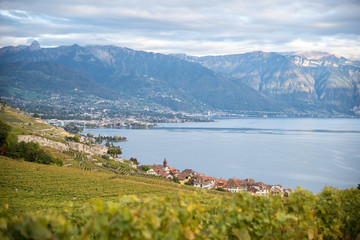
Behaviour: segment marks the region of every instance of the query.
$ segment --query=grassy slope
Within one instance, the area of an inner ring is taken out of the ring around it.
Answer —
[[[61,209],[71,203],[75,206],[81,206],[90,199],[97,198],[108,200],[113,200],[117,199],[119,195],[136,195],[140,197],[153,196],[165,197],[166,196],[173,197],[179,192],[192,193],[200,190],[193,187],[186,186],[162,180],[137,176],[128,176],[112,173],[94,172],[71,168],[44,165],[33,163],[13,160],[0,155],[0,204],[8,204],[11,213],[18,214],[25,211],[53,208]],[[208,191],[209,196],[214,195],[223,194],[215,191]]]
[[[13,128],[12,131],[16,134],[32,134],[44,136],[50,139],[60,141],[64,141],[64,136],[71,136],[74,134],[71,134],[62,129],[48,124],[44,121],[40,119],[31,118],[28,113],[9,107],[7,107],[4,112],[0,112],[0,119],[8,123]]]

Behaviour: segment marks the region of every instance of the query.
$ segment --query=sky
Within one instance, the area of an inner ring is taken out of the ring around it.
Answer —
[[[140,50],[164,53],[184,53],[197,56],[234,54],[254,51],[283,52],[306,51],[322,51],[343,56],[355,60],[360,60],[360,0],[214,0],[103,0],[99,1],[91,0],[63,0],[59,1],[47,0],[0,0],[0,47],[7,46],[28,45],[34,40],[38,41],[42,47],[52,47],[77,44],[82,46],[91,45],[113,45]]]

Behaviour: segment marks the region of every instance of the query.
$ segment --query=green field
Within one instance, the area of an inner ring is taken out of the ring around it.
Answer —
[[[26,211],[54,208],[59,209],[70,204],[80,206],[87,202],[89,199],[96,198],[107,200],[116,200],[119,196],[126,195],[137,195],[138,197],[155,196],[164,196],[174,197],[178,192],[190,193],[200,191],[193,187],[178,184],[149,176],[132,176],[101,172],[88,171],[74,168],[51,166],[15,160],[0,156],[0,187],[1,191],[0,200],[0,204],[8,204],[10,212],[16,214]],[[223,194],[215,191],[209,191],[208,196]]]

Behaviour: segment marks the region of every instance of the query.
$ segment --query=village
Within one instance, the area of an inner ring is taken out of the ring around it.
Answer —
[[[270,195],[268,194],[286,196],[294,190],[289,189],[284,189],[280,184],[276,185],[268,185],[262,182],[257,182],[253,179],[250,178],[243,180],[238,179],[234,177],[227,180],[222,178],[217,178],[206,176],[195,171],[191,169],[186,169],[181,172],[177,169],[170,166],[168,166],[166,158],[165,158],[162,165],[144,165],[150,168],[146,173],[149,174],[165,178],[171,180],[175,180],[182,184],[191,185],[195,187],[207,189],[213,189],[223,191],[227,191],[232,193],[243,192],[247,192],[253,195]],[[144,166],[139,166],[140,169]]]

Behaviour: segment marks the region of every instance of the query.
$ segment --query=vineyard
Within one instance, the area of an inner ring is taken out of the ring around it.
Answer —
[[[76,206],[81,206],[86,203],[89,199],[97,198],[107,200],[113,200],[117,199],[119,195],[136,195],[140,197],[147,196],[163,196],[174,197],[180,191],[186,193],[190,193],[198,191],[196,188],[173,183],[160,178],[142,174],[132,175],[123,175],[111,172],[89,171],[76,168],[59,167],[14,160],[0,156],[0,187],[1,191],[0,198],[0,205],[5,204],[9,204],[9,212],[13,214],[18,214],[22,212],[36,210],[54,208],[61,209],[70,203]],[[221,194],[216,191],[212,191],[207,194],[210,196]]]
[[[360,239],[360,233],[360,191],[356,189],[339,190],[326,187],[322,193],[315,195],[305,190],[298,189],[287,198],[276,196],[254,196],[247,194],[226,194],[215,191],[202,191],[198,189],[154,178],[149,178],[139,175],[134,176],[110,173],[85,171],[80,169],[51,166],[13,160],[0,156],[0,184],[2,191],[0,197],[0,238],[5,237],[12,239],[181,239]]]
[[[209,196],[203,193],[179,194],[174,198],[157,196],[141,198],[134,196],[123,196],[113,201],[94,199],[81,207],[74,207],[70,205],[60,210],[52,210],[27,213],[14,217],[8,213],[6,204],[0,211],[0,237],[35,239],[359,239],[360,235],[359,214],[358,214],[360,195],[358,189],[336,190],[327,187],[323,192],[315,196],[304,190],[299,189],[292,194],[288,198],[252,196],[247,194],[235,194],[231,197]]]

